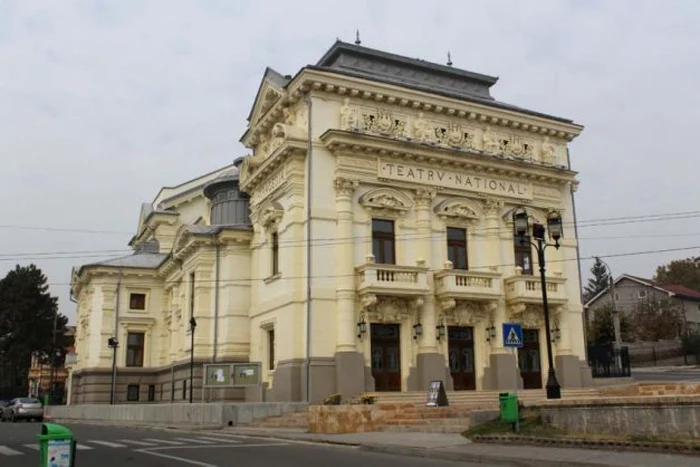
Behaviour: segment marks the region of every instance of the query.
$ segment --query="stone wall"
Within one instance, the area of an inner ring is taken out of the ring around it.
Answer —
[[[665,383],[659,384],[645,383],[633,384],[615,387],[601,388],[600,391],[601,396],[623,397],[648,396],[688,395],[700,395],[700,383]]]
[[[572,433],[638,436],[670,438],[700,438],[700,394],[681,396],[632,396],[612,397],[607,399],[551,402],[544,403],[540,407],[543,421],[555,427]]]
[[[281,416],[286,413],[304,410],[308,406],[304,403],[192,403],[120,405],[88,404],[69,406],[51,406],[47,408],[47,415],[57,421],[62,422],[80,421],[109,423],[131,425],[151,425],[183,428],[200,426],[213,428],[218,427],[244,425],[271,417]]]

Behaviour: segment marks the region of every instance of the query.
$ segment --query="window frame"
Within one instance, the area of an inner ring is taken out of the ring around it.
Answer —
[[[127,402],[139,402],[140,398],[140,385],[138,384],[128,384],[127,387]],[[131,392],[134,388],[135,390],[135,395],[136,396],[132,397],[132,392]]]
[[[452,262],[453,269],[468,271],[469,267],[468,240],[468,233],[466,228],[448,226],[446,229],[446,243],[448,260]],[[459,232],[461,237],[458,239],[449,237],[451,232]],[[463,259],[464,261],[463,267],[454,259]],[[460,257],[459,253],[459,249],[463,249],[463,256]],[[452,252],[454,252],[454,258],[450,257]]]
[[[148,387],[148,394],[147,398],[149,402],[154,402],[155,400],[155,385],[153,384],[149,384]]]
[[[267,347],[267,366],[268,371],[275,371],[275,331],[274,327],[271,327],[266,329]]]
[[[534,275],[534,265],[533,265],[531,237],[528,235],[526,236],[513,236],[513,243],[514,261],[515,267],[519,267],[523,268],[522,275]],[[526,258],[527,256],[529,264],[529,269],[527,269],[523,266],[524,262],[519,260],[519,258]],[[524,243],[519,242],[524,238]]]
[[[271,262],[270,264],[271,272],[270,276],[272,277],[276,276],[280,274],[279,253],[279,231],[275,230],[271,232],[270,239]]]
[[[147,309],[147,299],[148,301],[147,293],[143,292],[129,292],[129,310],[132,311],[146,311]],[[142,307],[134,307],[133,305],[133,301],[135,296],[142,296],[143,298],[143,303]]]
[[[396,251],[396,223],[394,219],[376,218],[371,218],[372,253],[377,264],[389,264],[393,265],[397,264]],[[391,226],[391,232],[386,232],[377,228],[379,223],[384,223]],[[390,252],[391,257],[391,261],[387,261],[387,252]],[[377,242],[377,246],[375,249],[375,242]]]
[[[144,367],[145,362],[146,332],[128,331],[126,338],[126,347],[125,366],[127,367],[140,368]],[[136,336],[141,336],[140,346],[138,345],[131,344],[129,337],[133,335]],[[136,357],[139,356],[138,352],[137,354],[132,354],[132,349],[140,349],[140,363]],[[131,356],[134,360],[130,360]]]

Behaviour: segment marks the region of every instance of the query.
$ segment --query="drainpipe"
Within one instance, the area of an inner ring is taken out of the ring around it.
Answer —
[[[311,313],[312,281],[311,277],[312,271],[311,263],[312,259],[312,235],[311,220],[312,212],[311,208],[312,194],[312,156],[313,148],[312,119],[312,102],[311,97],[307,94],[308,116],[308,125],[307,170],[307,244],[306,254],[307,270],[307,282],[306,325],[306,391],[305,399],[307,403],[310,403],[310,385],[311,379],[310,375],[311,341]]]
[[[118,343],[118,324],[119,320],[120,298],[120,293],[122,277],[122,270],[120,267],[116,291],[115,315],[114,320],[114,326],[113,337]],[[112,366],[111,396],[110,400],[113,405],[116,401],[116,395],[117,361],[117,346],[113,347]]]
[[[218,338],[219,310],[219,298],[220,276],[220,243],[217,241],[215,245],[216,252],[215,261],[215,286],[214,309],[214,329],[213,348],[212,363],[215,363],[217,358]]]
[[[578,277],[580,295],[582,294],[583,289],[582,276],[580,253],[580,249],[578,229],[576,207],[573,184],[570,188],[570,192],[574,225],[575,236],[577,240],[576,249],[577,265],[579,273]],[[588,347],[587,330],[588,320],[587,318],[588,310],[584,308],[584,312],[582,315],[583,323],[584,351],[586,362],[588,362]],[[568,170],[571,170],[570,151],[568,147],[566,149]],[[583,305],[583,296],[581,295],[580,296],[580,300]]]

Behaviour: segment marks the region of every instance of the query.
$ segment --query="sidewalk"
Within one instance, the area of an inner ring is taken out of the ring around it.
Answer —
[[[599,450],[551,448],[526,446],[515,446],[472,443],[458,434],[408,433],[375,432],[332,435],[307,433],[301,430],[285,429],[267,429],[234,427],[225,429],[225,432],[238,435],[330,444],[356,446],[367,451],[409,456],[476,463],[534,467],[668,467],[697,467],[700,463],[700,459],[696,457],[666,454],[605,451]]]

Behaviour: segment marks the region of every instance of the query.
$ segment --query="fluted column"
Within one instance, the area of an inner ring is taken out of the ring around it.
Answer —
[[[340,352],[356,352],[355,319],[355,275],[353,260],[354,255],[353,228],[353,211],[352,196],[359,182],[341,178],[337,178],[334,182],[336,193],[337,227],[336,226],[337,240],[335,249],[336,275],[337,319],[337,327],[336,350]]]
[[[432,269],[432,235],[430,206],[435,194],[432,190],[418,189],[415,195],[415,209],[416,215],[417,237],[418,241],[416,243],[417,257],[419,261],[423,260],[428,267]],[[419,353],[437,352],[436,327],[437,316],[434,297],[431,291],[430,295],[425,298],[420,315],[423,331],[419,344]],[[431,272],[428,275],[428,282],[432,291],[433,289],[433,278]]]
[[[500,201],[488,199],[484,204],[485,220],[485,232],[487,253],[486,258],[487,265],[492,267],[493,270],[503,271],[503,259],[501,249],[501,227],[499,221],[499,212],[503,205]],[[494,310],[494,325],[496,328],[496,338],[492,340],[492,353],[501,354],[509,353],[503,346],[502,326],[502,323],[508,321],[505,300],[500,300],[497,307]]]

